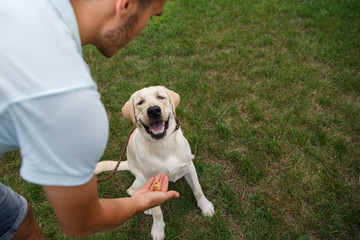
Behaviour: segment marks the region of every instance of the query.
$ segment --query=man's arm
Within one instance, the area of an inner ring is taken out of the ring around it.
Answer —
[[[74,236],[82,236],[110,229],[120,225],[137,213],[161,204],[170,199],[175,197],[179,197],[179,193],[172,191],[167,191],[168,185],[168,176],[159,174],[148,181],[143,188],[135,193],[132,197],[112,199],[98,199],[97,183],[95,176],[86,184],[79,186],[72,187],[50,186],[43,186],[44,190],[52,205],[56,215],[61,224],[63,230],[66,234]],[[152,192],[152,184],[155,180],[160,181],[162,187],[160,192]]]

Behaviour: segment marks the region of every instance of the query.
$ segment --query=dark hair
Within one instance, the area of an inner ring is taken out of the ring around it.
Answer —
[[[138,0],[139,5],[138,6],[139,10],[143,10],[147,8],[149,5],[156,1],[162,1],[160,0]]]

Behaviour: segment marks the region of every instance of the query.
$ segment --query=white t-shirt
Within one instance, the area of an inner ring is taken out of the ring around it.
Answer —
[[[21,176],[26,180],[33,183],[44,185],[52,185],[71,186],[84,184],[91,178],[96,164],[102,155],[106,145],[108,136],[108,119],[88,67],[82,58],[80,38],[74,12],[68,0],[13,0],[0,2],[0,28],[2,32],[0,39],[0,154],[15,148],[20,148],[22,156]]]

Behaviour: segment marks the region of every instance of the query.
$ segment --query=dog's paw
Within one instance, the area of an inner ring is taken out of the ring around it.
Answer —
[[[129,196],[132,196],[137,190],[132,187],[128,188],[126,192],[127,192]]]
[[[143,212],[147,215],[151,215],[149,216],[153,215],[153,213],[152,209],[149,209]]]
[[[211,217],[213,216],[215,212],[213,204],[208,200],[205,198],[202,199],[202,200],[198,202],[198,205],[201,210],[203,215],[206,217]]]
[[[151,235],[153,239],[154,240],[163,240],[165,238],[165,234],[164,230],[165,224],[156,224],[154,223],[151,230]]]

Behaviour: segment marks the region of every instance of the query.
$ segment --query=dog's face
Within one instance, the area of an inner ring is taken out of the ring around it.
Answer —
[[[144,88],[134,93],[127,102],[122,109],[123,115],[133,121],[133,122],[145,137],[152,140],[156,140],[163,139],[170,135],[174,130],[176,125],[175,118],[175,110],[180,101],[180,96],[176,93],[162,86],[154,86],[152,87]]]

